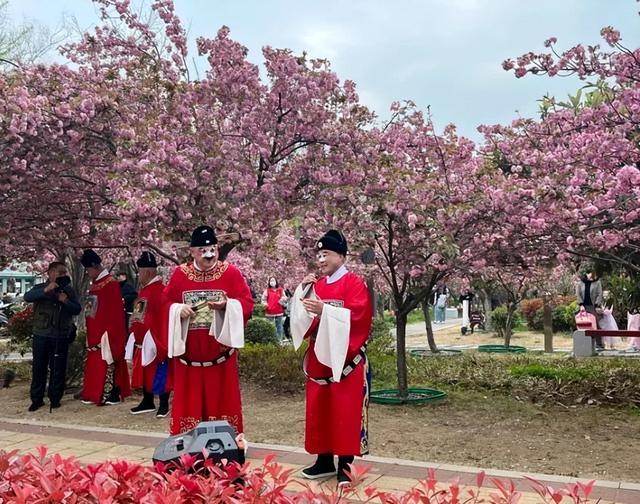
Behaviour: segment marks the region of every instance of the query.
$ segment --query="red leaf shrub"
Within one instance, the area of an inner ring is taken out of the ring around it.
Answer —
[[[539,298],[535,298],[533,299],[527,299],[522,301],[520,308],[522,314],[526,321],[528,328],[532,330],[538,329],[537,328],[535,323],[536,313],[543,308],[543,300]]]
[[[48,457],[46,448],[39,447],[36,454],[17,455],[17,451],[7,452],[0,449],[0,502],[23,503],[39,502],[56,503],[136,503],[148,504],[175,503],[301,503],[330,504],[353,501],[376,502],[389,504],[516,504],[522,496],[511,480],[490,479],[497,491],[486,497],[478,496],[484,480],[484,472],[478,473],[476,488],[462,488],[457,480],[445,485],[437,481],[434,469],[427,470],[427,478],[418,482],[415,487],[403,493],[382,491],[370,486],[359,491],[369,470],[360,464],[352,467],[352,485],[345,489],[328,489],[316,490],[292,479],[293,469],[285,469],[269,455],[260,466],[250,470],[249,465],[228,464],[216,465],[209,461],[182,460],[187,465],[168,472],[166,466],[148,467],[124,461],[109,461],[85,466],[73,458],[66,458],[55,454]],[[544,502],[587,504],[594,483],[568,485],[565,489],[557,490],[531,479],[532,487]]]

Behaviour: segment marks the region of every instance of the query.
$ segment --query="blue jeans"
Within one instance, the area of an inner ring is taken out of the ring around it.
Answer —
[[[274,317],[270,317],[274,322],[276,329],[276,335],[278,342],[282,342],[284,338],[284,330],[283,326],[284,318],[283,316],[278,316]]]
[[[446,316],[446,307],[437,307],[436,305],[436,322],[445,322]]]

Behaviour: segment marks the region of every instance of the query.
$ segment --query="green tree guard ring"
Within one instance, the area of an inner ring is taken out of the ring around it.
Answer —
[[[484,345],[478,345],[478,352],[497,353],[522,353],[527,352],[526,347],[518,346],[512,346],[506,347],[505,345],[489,344]]]
[[[373,391],[370,394],[370,402],[378,404],[392,405],[413,404],[422,404],[444,399],[448,396],[445,392],[433,389],[425,388],[408,388],[408,397],[404,398],[400,398],[398,395],[398,389],[388,389]]]

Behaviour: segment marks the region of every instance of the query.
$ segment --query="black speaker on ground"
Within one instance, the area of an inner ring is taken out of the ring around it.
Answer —
[[[224,459],[244,464],[244,450],[240,449],[236,442],[236,433],[233,427],[226,421],[208,421],[199,423],[193,430],[178,435],[172,436],[161,442],[154,452],[153,457],[153,462],[166,464],[179,463],[180,456],[187,454],[196,456],[202,459],[206,458],[218,462]]]

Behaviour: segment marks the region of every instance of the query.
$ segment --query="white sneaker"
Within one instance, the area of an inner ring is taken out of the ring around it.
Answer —
[[[81,403],[87,405],[95,404],[92,401],[86,400],[81,400]]]

